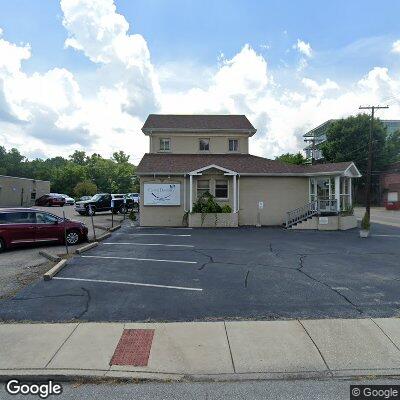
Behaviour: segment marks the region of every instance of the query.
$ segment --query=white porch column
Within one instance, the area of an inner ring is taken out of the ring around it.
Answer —
[[[237,178],[236,174],[234,175],[233,176],[233,212],[236,213],[237,209],[237,183],[236,178]]]
[[[349,188],[349,206],[352,207],[352,178],[348,178],[349,180],[348,186]]]
[[[189,177],[190,175],[189,193],[189,197],[190,205],[189,209],[191,213],[193,209],[193,192],[192,188],[193,184],[193,175],[190,174]]]
[[[340,209],[340,176],[335,176],[335,198],[337,201],[337,210],[339,213]]]

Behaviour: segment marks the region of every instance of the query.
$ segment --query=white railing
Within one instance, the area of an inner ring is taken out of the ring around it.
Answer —
[[[309,203],[303,206],[287,212],[286,219],[285,227],[288,228],[315,215],[322,213],[326,213],[337,212],[337,199],[320,199]]]

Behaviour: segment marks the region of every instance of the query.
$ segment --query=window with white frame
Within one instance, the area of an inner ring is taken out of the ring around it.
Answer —
[[[215,197],[219,199],[227,199],[228,197],[228,181],[226,180],[216,180],[215,193]]]
[[[396,202],[400,201],[397,199],[399,199],[398,192],[388,192],[388,202]]]
[[[160,151],[169,151],[171,150],[170,143],[170,139],[168,138],[160,138]]]
[[[202,151],[209,151],[210,149],[210,140],[206,138],[201,138],[203,139],[199,139],[199,150]]]
[[[201,179],[197,180],[197,198],[199,198],[204,194],[208,192],[209,194],[210,192],[210,180],[206,180]]]
[[[239,145],[238,140],[239,139],[229,139],[229,151],[232,152],[237,152],[238,150]]]

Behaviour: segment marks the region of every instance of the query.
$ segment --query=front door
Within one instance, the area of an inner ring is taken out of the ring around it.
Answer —
[[[63,240],[64,232],[63,225],[59,218],[51,214],[38,212],[36,214],[36,233],[35,242],[54,242]]]

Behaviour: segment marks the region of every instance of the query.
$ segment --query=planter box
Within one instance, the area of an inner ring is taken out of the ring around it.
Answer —
[[[351,215],[347,216],[339,216],[339,229],[341,230],[345,230],[352,229],[357,227],[357,220],[355,216],[354,215]]]
[[[238,227],[238,213],[210,213],[204,214],[204,216],[200,213],[190,213],[188,216],[188,226],[191,227],[206,227],[204,228],[215,227],[219,228],[222,227]]]

